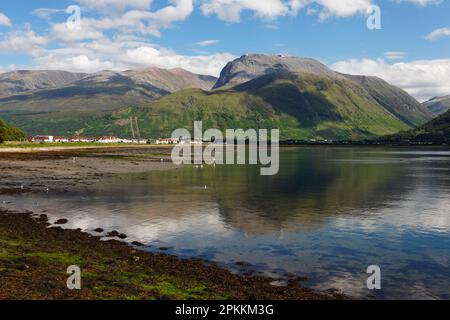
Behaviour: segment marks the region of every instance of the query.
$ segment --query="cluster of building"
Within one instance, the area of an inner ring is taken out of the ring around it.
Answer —
[[[197,140],[181,138],[162,138],[164,139],[159,139],[154,141],[155,144],[167,145],[176,144],[201,144],[204,142],[201,140]]]
[[[86,137],[78,136],[74,136],[70,137],[62,136],[39,135],[27,137],[29,142],[38,143],[117,143],[140,144],[150,144],[165,145],[188,144],[201,144],[204,142],[201,140],[196,140],[180,138],[176,139],[172,138],[148,139],[130,139],[120,138],[113,136]]]
[[[104,143],[127,143],[140,144],[144,144],[148,143],[148,140],[142,139],[124,139],[113,136],[86,137],[76,136],[70,137],[60,136],[40,135],[35,136],[31,136],[27,138],[29,142],[46,143]]]

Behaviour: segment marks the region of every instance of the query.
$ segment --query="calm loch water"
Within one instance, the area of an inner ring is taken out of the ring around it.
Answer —
[[[307,286],[320,289],[337,288],[352,296],[361,298],[450,299],[450,152],[431,149],[291,148],[281,150],[280,174],[272,177],[259,176],[259,167],[247,166],[207,166],[203,169],[187,167],[167,172],[155,172],[120,176],[107,183],[98,184],[80,193],[23,196],[11,198],[11,207],[35,210],[46,209],[51,216],[70,218],[68,227],[92,230],[99,227],[126,233],[131,241],[137,240],[151,246],[148,250],[157,250],[161,247],[170,247],[169,253],[185,257],[197,257],[214,261],[235,271],[249,270],[280,278],[289,273],[308,277]],[[366,270],[369,265],[379,265],[382,272],[382,290],[374,292],[366,288]]]

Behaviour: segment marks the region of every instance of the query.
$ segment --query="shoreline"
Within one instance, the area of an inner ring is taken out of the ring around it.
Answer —
[[[31,212],[13,212],[0,209],[0,283],[0,300],[54,300],[58,299],[79,300],[91,299],[162,300],[341,300],[348,298],[335,290],[317,292],[302,286],[303,278],[291,275],[285,287],[272,286],[273,279],[265,277],[237,275],[208,261],[193,259],[183,259],[162,253],[151,253],[141,250],[139,242],[132,245],[114,239],[106,240],[82,231],[66,229],[48,223],[48,217],[44,214],[36,215]],[[67,277],[66,270],[70,265],[77,265],[81,268],[82,289],[72,291],[66,288]]]
[[[35,216],[32,212],[15,213],[0,209],[0,282],[8,284],[0,288],[0,299],[181,299],[300,300],[346,299],[344,295],[336,291],[318,292],[302,287],[302,277],[290,277],[286,287],[271,286],[272,278],[246,275],[237,275],[208,261],[201,261],[193,259],[183,259],[161,253],[151,253],[139,249],[140,244],[131,245],[117,240],[110,240],[78,230],[63,229],[59,226],[50,225],[46,214]],[[0,153],[0,195],[12,196],[19,193],[42,192],[48,185],[53,191],[69,192],[89,185],[121,173],[144,172],[159,170],[174,170],[178,168],[168,161],[171,149],[166,147],[148,147],[146,148],[119,148],[67,149],[36,152]],[[83,290],[76,292],[66,290],[67,267],[78,263],[87,276]]]

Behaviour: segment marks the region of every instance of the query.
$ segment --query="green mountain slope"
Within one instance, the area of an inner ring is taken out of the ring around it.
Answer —
[[[13,127],[9,126],[7,123],[0,119],[0,143],[2,143],[5,141],[17,141],[22,140],[25,138],[25,134],[20,129]]]
[[[202,120],[205,128],[218,128],[224,130],[228,128],[279,128],[283,139],[360,139],[398,132],[409,128],[409,126],[378,104],[371,95],[355,82],[344,78],[337,79],[331,76],[300,73],[279,73],[266,75],[230,89],[219,89],[211,91],[195,90],[184,90],[162,98],[151,103],[145,108],[132,108],[115,113],[110,117],[94,120],[85,133],[96,133],[100,130],[116,134],[129,134],[127,119],[131,116],[139,116],[141,131],[144,135],[154,137],[169,136],[175,128],[192,128],[194,120]]]
[[[419,127],[415,129],[382,138],[380,140],[390,143],[411,143],[416,144],[420,143],[429,144],[450,144],[450,111],[447,112],[426,124]]]
[[[346,77],[357,82],[381,105],[387,110],[409,125],[414,127],[425,123],[432,119],[435,115],[426,108],[415,99],[403,90],[391,85],[382,79],[377,77],[355,76],[346,75]]]

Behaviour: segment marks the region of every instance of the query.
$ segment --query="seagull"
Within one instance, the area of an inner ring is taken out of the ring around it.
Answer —
[[[24,189],[24,185],[22,184],[21,186],[21,190],[23,190]]]
[[[46,190],[47,194],[49,192],[49,188],[47,186]]]
[[[77,158],[73,157],[73,163],[76,163],[76,159]]]
[[[161,158],[161,162],[164,162],[164,160],[165,159]]]
[[[205,191],[206,190],[209,188],[205,185],[204,189],[205,187]]]

